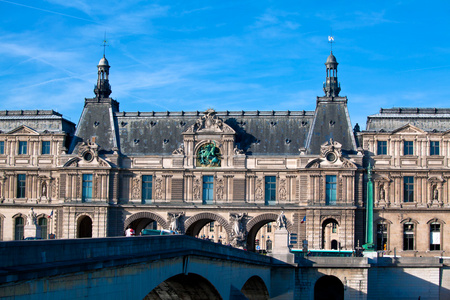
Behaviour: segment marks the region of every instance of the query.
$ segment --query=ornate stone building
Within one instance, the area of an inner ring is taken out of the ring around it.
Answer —
[[[391,109],[381,109],[379,114],[369,116],[367,122],[367,129],[359,134],[368,161],[374,168],[374,235],[376,239],[378,249],[386,249],[391,255],[395,251],[404,255],[442,255],[444,251],[449,252],[450,248],[447,242],[450,238],[448,226],[450,207],[450,188],[448,180],[450,176],[449,162],[450,152],[450,109],[420,108],[393,108]]]
[[[265,234],[282,211],[286,215],[288,231],[298,234],[298,240],[308,239],[309,249],[353,249],[364,242],[365,210],[365,162],[373,161],[376,184],[376,231],[380,224],[387,224],[387,234],[381,243],[387,243],[387,249],[399,248],[403,231],[415,231],[414,250],[425,253],[429,250],[418,237],[427,225],[430,230],[440,230],[440,249],[444,249],[445,210],[448,206],[447,165],[446,155],[448,150],[443,122],[434,132],[415,123],[397,127],[385,111],[378,115],[369,117],[367,131],[353,133],[347,107],[347,98],[340,96],[336,59],[331,53],[326,62],[326,81],[323,87],[325,95],[317,98],[316,111],[217,111],[210,109],[204,112],[121,112],[117,101],[110,98],[109,64],[105,57],[100,60],[94,98],[85,99],[83,112],[77,126],[53,111],[0,111],[0,233],[3,240],[22,239],[27,210],[33,207],[45,235],[52,233],[58,238],[121,236],[129,225],[138,232],[145,228],[163,228],[194,236],[205,235],[205,225],[213,223],[215,240],[253,250],[263,234],[257,232],[264,227]],[[415,186],[413,202],[404,203],[403,183],[406,177],[413,177]],[[400,145],[405,136],[415,142],[416,152],[410,156],[403,155]],[[425,156],[431,148],[425,141],[441,142],[440,155]],[[387,153],[376,155],[378,141],[387,141]],[[358,147],[358,140],[365,149]]]

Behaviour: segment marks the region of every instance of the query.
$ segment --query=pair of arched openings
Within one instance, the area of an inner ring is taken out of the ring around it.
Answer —
[[[25,233],[25,226],[27,223],[27,216],[21,213],[18,213],[12,217],[13,219],[13,240],[22,240],[26,237],[24,235]],[[37,225],[39,225],[41,230],[41,238],[45,240],[48,236],[49,230],[48,232],[49,226],[49,218],[47,214],[41,214],[36,217],[37,221]],[[3,240],[3,224],[4,216],[0,215],[0,236]]]
[[[417,250],[417,236],[419,222],[416,220],[408,217],[400,222],[402,233],[402,248],[404,251]],[[445,221],[435,218],[428,220],[427,224],[429,241],[429,245],[427,250],[434,251],[442,250],[443,246],[443,228]],[[390,250],[390,232],[393,223],[389,220],[381,218],[375,222],[376,246],[376,250]]]

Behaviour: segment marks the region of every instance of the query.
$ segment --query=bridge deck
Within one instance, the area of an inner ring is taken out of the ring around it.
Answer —
[[[175,235],[171,236],[120,237],[110,238],[86,239],[49,240],[0,242],[0,284],[10,282],[34,279],[44,277],[118,266],[185,256],[199,256],[212,259],[219,259],[257,265],[264,265],[268,266],[281,263],[270,257],[206,241],[183,235]]]

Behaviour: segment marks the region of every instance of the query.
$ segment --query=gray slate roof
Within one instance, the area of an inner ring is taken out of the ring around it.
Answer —
[[[299,155],[299,147],[305,147],[306,138],[312,123],[314,112],[300,111],[267,111],[263,112],[253,111],[251,112],[216,112],[217,116],[236,131],[236,142],[239,148],[244,150],[247,155]],[[183,143],[182,133],[200,117],[204,112],[155,112],[141,113],[117,112],[115,115],[119,129],[120,145],[121,152],[126,155],[169,155]]]
[[[385,109],[381,108],[378,114],[367,116],[366,131],[377,132],[382,131],[391,132],[405,125],[410,124],[415,126],[425,131],[445,132],[450,130],[450,109],[446,108],[395,108]]]

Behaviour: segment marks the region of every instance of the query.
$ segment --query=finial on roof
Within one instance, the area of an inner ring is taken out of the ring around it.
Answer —
[[[106,31],[104,34],[104,39],[102,45],[104,49],[103,50],[103,57],[105,57],[106,47],[110,45],[107,45],[106,35]]]

